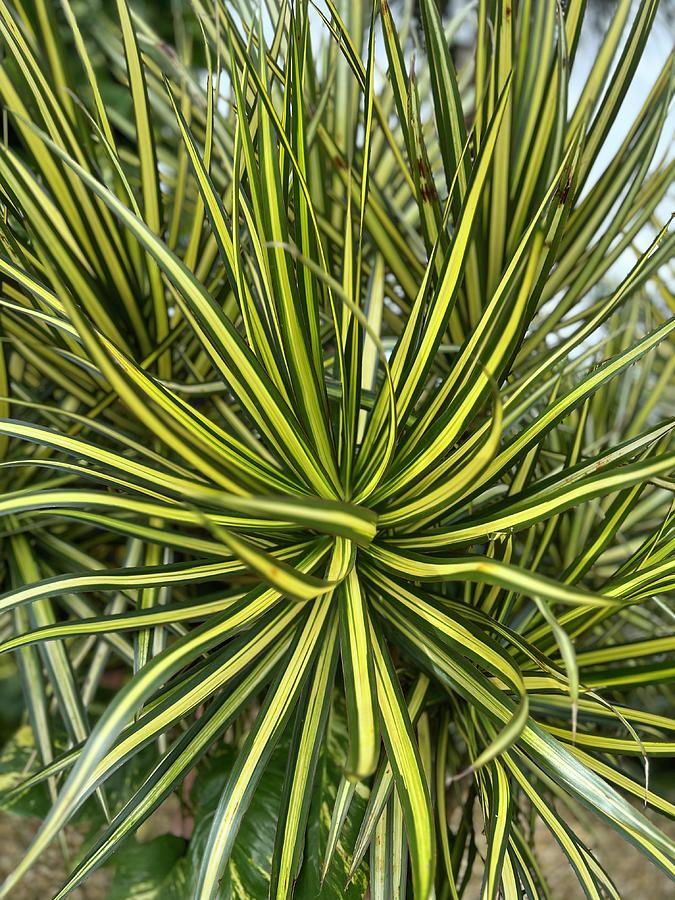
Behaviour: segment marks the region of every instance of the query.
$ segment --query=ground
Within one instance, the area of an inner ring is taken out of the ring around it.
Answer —
[[[596,851],[599,858],[613,874],[621,900],[673,900],[675,889],[667,877],[654,866],[649,864],[635,848],[620,839],[610,830],[600,825],[595,827],[589,820],[583,837],[590,848]],[[53,845],[40,862],[13,893],[11,900],[50,900],[63,881],[65,872],[59,846]],[[554,900],[582,900],[583,895],[576,884],[565,859],[543,826],[537,836],[543,868],[550,876]],[[0,879],[4,878],[21,857],[39,823],[35,820],[11,816],[0,812]],[[79,889],[71,894],[72,900],[105,900],[109,876],[108,869],[96,873]],[[478,879],[471,883],[465,895],[465,900],[478,900],[481,883]],[[68,831],[69,846],[74,849],[78,838],[76,832]],[[675,829],[669,829],[671,834],[675,835]]]

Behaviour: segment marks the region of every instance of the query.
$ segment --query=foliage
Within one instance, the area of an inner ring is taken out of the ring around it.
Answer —
[[[673,876],[675,846],[630,797],[672,817],[675,806],[642,781],[642,760],[673,756],[671,592],[675,581],[672,433],[675,305],[669,279],[675,238],[659,219],[675,163],[656,155],[673,93],[675,66],[671,55],[613,155],[607,141],[646,45],[658,2],[620,0],[578,102],[570,104],[569,78],[584,20],[585,0],[560,4],[483,0],[444,24],[433,0],[420,3],[425,52],[413,55],[410,5],[268,1],[260,21],[245,2],[174,4],[175,46],[167,43],[123,0],[84,29],[70,4],[0,2],[0,93],[10,116],[0,153],[1,253],[0,420],[3,542],[2,653],[15,652],[40,766],[5,796],[8,805],[46,782],[52,805],[30,849],[0,891],[5,898],[85,801],[101,810],[106,822],[58,895],[61,899],[109,857],[118,861],[116,894],[171,895],[152,863],[175,853],[184,891],[195,897],[240,896],[459,897],[475,865],[483,867],[483,898],[550,896],[531,839],[540,817],[562,848],[589,898],[620,895],[573,827],[573,812],[582,803]],[[136,829],[196,770],[195,834],[187,850],[167,835],[145,851],[133,844]],[[448,48],[454,32],[474,22],[476,56],[457,71]],[[147,760],[122,798],[109,793],[110,777]],[[213,768],[221,773],[212,807],[198,793]],[[124,99],[111,107],[98,83],[112,74]],[[618,285],[609,276],[629,258],[629,269]],[[381,39],[386,54],[387,78],[374,47]]]

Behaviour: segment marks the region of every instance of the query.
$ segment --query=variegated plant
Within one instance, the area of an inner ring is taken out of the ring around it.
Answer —
[[[533,844],[534,821],[541,818],[561,846],[588,898],[623,896],[573,828],[578,801],[673,876],[675,847],[638,804],[672,817],[675,806],[643,782],[642,761],[675,753],[672,677],[675,520],[671,507],[675,304],[672,287],[674,237],[659,218],[673,178],[674,161],[655,157],[675,85],[672,55],[604,168],[595,167],[645,49],[658,2],[620,0],[579,99],[570,107],[568,83],[583,26],[585,1],[479,0],[445,24],[433,0],[419,3],[425,50],[418,51],[411,4],[267,0],[266,4],[201,0],[173,4],[177,45],[168,47],[123,0],[81,30],[75,0],[0,0],[0,92],[7,114],[0,156],[2,533],[6,576],[1,653],[16,653],[39,763],[4,799],[9,804],[44,781],[53,803],[30,849],[0,891],[5,898],[90,795],[106,820],[57,897],[64,897],[123,844],[185,779],[228,747],[232,757],[198,851],[171,897],[296,897],[458,898],[480,866],[484,899],[551,896]],[[249,868],[233,865],[238,832],[279,760],[285,766],[269,845]],[[120,802],[110,803],[108,778],[142,760],[139,777]],[[457,71],[449,49],[459,25],[473,35],[476,54]],[[202,36],[206,72],[193,65],[193,34]],[[105,672],[124,667],[113,694],[100,686]],[[339,782],[326,786],[337,745]],[[336,740],[345,709],[348,747]],[[111,74],[124,96],[110,104]],[[617,260],[628,274],[611,282]]]

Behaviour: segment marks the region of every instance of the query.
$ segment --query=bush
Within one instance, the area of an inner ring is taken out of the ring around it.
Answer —
[[[269,2],[262,22],[248,21],[245,3],[174,4],[176,46],[170,46],[121,0],[113,14],[78,20],[69,3],[0,4],[5,57],[0,82],[10,129],[0,152],[2,199],[2,500],[7,587],[0,601],[5,630],[0,652],[15,651],[39,764],[6,793],[7,805],[46,782],[52,802],[37,837],[0,893],[4,898],[76,812],[103,823],[57,897],[63,897],[111,856],[125,859],[121,894],[155,884],[155,896],[392,897],[459,897],[475,865],[483,867],[483,897],[550,896],[532,844],[537,817],[557,839],[589,898],[620,894],[574,828],[575,803],[588,807],[672,876],[675,847],[627,797],[634,796],[668,817],[675,807],[642,780],[642,761],[673,754],[672,613],[661,596],[674,587],[672,449],[673,297],[667,278],[675,240],[658,218],[674,172],[672,159],[653,164],[674,88],[672,54],[603,171],[594,173],[646,44],[658,3],[644,0],[626,32],[630,1],[620,0],[578,102],[570,105],[568,82],[583,24],[584,0],[560,4],[480,0],[473,58],[457,71],[447,45],[476,19],[473,7],[444,24],[433,0],[420,3],[425,52],[413,57],[411,18],[382,4]],[[145,855],[127,841],[173,791],[191,800],[194,831],[190,845],[169,838]],[[613,283],[613,263],[629,260],[627,275]]]

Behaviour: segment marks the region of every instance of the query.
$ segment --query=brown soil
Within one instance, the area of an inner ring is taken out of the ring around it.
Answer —
[[[67,871],[59,843],[55,842],[43,855],[39,861],[23,880],[12,892],[11,900],[50,900],[64,883]],[[39,820],[15,816],[0,812],[0,881],[4,879],[14,868],[28,846],[39,825]],[[103,870],[93,874],[82,887],[78,888],[69,895],[74,900],[105,900],[109,881],[109,873]],[[69,853],[74,854],[82,839],[75,830],[67,829],[66,838]]]
[[[597,826],[589,819],[585,828],[580,829],[586,843],[613,876],[621,900],[674,900],[675,888],[666,875],[646,860],[637,849],[623,841],[609,829],[601,825]],[[13,892],[11,900],[51,900],[65,878],[66,870],[59,845],[54,843],[45,853],[40,861]],[[554,900],[582,900],[583,896],[563,854],[542,824],[536,837],[542,867],[549,877]],[[28,845],[38,825],[38,821],[0,813],[0,881],[12,870]],[[105,900],[110,877],[108,871],[102,870],[93,874],[85,884],[70,895],[75,900]],[[480,893],[480,878],[473,878],[465,894],[465,900],[478,900]],[[77,832],[69,830],[67,834],[68,846],[72,854],[80,842]],[[675,838],[675,828],[666,826],[666,830]],[[143,836],[146,840],[153,835],[153,829]]]
[[[584,821],[573,821],[574,830],[612,878],[621,900],[673,900],[675,896],[675,887],[666,874],[647,859],[639,850],[593,816],[589,814],[584,816]],[[546,875],[551,889],[553,900],[585,900],[585,896],[567,859],[543,822],[538,820],[535,838],[537,854],[542,870]],[[653,814],[648,809],[645,814],[663,831],[675,840],[675,824]],[[480,900],[481,877],[473,877],[464,895],[464,900]]]

